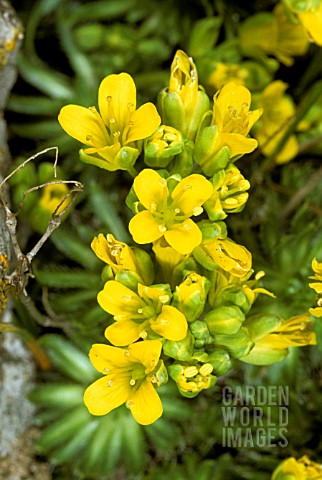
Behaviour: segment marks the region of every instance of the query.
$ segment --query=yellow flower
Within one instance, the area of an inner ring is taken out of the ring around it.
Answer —
[[[309,287],[313,289],[318,295],[317,303],[317,307],[315,308],[310,308],[309,311],[313,316],[318,317],[322,317],[322,262],[318,262],[316,258],[315,257],[312,261],[312,268],[316,275],[308,277],[316,281],[312,283],[309,283]]]
[[[87,388],[84,394],[84,402],[91,414],[96,415],[104,415],[125,403],[138,423],[148,425],[154,422],[161,416],[163,411],[161,401],[153,385],[159,382],[155,375],[158,367],[162,344],[159,340],[148,340],[130,345],[126,350],[102,344],[94,344],[89,355],[93,366],[105,375]]]
[[[310,460],[308,456],[304,456],[297,460],[293,456],[283,461],[274,471],[272,476],[272,480],[315,480],[322,479],[322,470],[321,466],[317,463]]]
[[[125,73],[108,75],[100,84],[98,96],[99,113],[94,106],[87,108],[76,105],[67,105],[61,109],[58,119],[63,129],[71,136],[89,147],[81,152],[81,160],[111,171],[119,169],[127,170],[133,166],[140,152],[137,142],[150,136],[160,125],[160,118],[155,107],[152,103],[146,103],[136,110],[136,90],[134,82],[131,76]]]
[[[296,112],[295,106],[291,97],[284,93],[288,85],[280,80],[277,80],[268,85],[259,97],[258,102],[264,108],[264,113],[260,121],[257,125],[254,133],[264,155],[269,156],[275,149],[286,131]],[[293,133],[288,139],[283,147],[282,151],[278,152],[275,159],[277,164],[282,164],[288,162],[298,154],[298,142],[296,137]]]
[[[314,0],[308,2],[306,7],[300,11],[292,10],[296,13],[299,20],[303,26],[310,40],[316,43],[317,45],[322,46],[322,4],[321,0]],[[299,3],[303,5],[303,1]]]
[[[69,192],[67,185],[63,183],[61,184],[53,184],[45,186],[42,190],[41,196],[38,204],[38,208],[35,208],[30,216],[30,222],[33,228],[40,233],[44,233],[46,231],[49,222],[53,215],[58,215],[69,205],[71,200],[67,195]],[[63,217],[64,219],[68,214],[67,210]]]
[[[240,42],[242,51],[247,55],[257,57],[261,54],[272,55],[276,57],[278,61],[287,66],[291,66],[294,63],[293,56],[304,55],[309,47],[309,43],[303,27],[291,19],[289,14],[280,2],[275,7],[272,12],[264,12],[258,13],[248,18],[242,25],[240,31]]]
[[[126,243],[116,240],[112,234],[108,234],[105,238],[104,234],[99,234],[98,237],[94,237],[91,246],[97,257],[110,266],[111,269],[114,275],[121,271],[128,271],[136,273],[139,277],[141,282],[148,284],[152,284],[154,277],[154,268],[150,257],[148,253],[140,249],[133,247],[129,247]]]
[[[210,75],[207,80],[207,84],[214,88],[216,91],[220,89],[226,84],[233,81],[237,85],[244,85],[249,75],[247,68],[244,68],[237,64],[225,64],[220,62],[217,63],[214,71]]]
[[[250,252],[245,247],[234,242],[228,238],[224,239],[217,238],[215,239],[203,242],[203,247],[206,252],[224,271],[229,272],[232,276],[243,277],[249,273],[252,263],[252,257]]]
[[[215,94],[213,111],[210,125],[205,127],[200,130],[197,136],[195,146],[195,162],[200,165],[205,174],[212,177],[215,172],[226,167],[230,158],[252,152],[257,146],[257,140],[248,137],[248,133],[254,124],[262,114],[262,108],[250,112],[251,95],[248,89],[241,85],[237,85],[233,82],[228,82],[220,91]]]
[[[211,196],[213,189],[212,184],[201,175],[193,174],[179,181],[170,194],[169,187],[169,181],[174,179],[170,177],[168,181],[160,176],[155,170],[145,169],[134,180],[134,190],[141,204],[145,209],[134,216],[129,223],[129,229],[135,242],[142,244],[154,242],[164,236],[169,245],[182,255],[190,253],[202,241],[201,229],[188,217],[200,215],[203,211],[201,205]]]
[[[113,273],[117,273],[118,271],[127,270],[135,272],[136,270],[135,257],[133,252],[129,246],[122,242],[116,240],[112,234],[106,235],[106,238],[103,234],[99,234],[97,238],[95,236],[91,244],[91,247],[99,259],[111,266]]]
[[[171,377],[177,384],[179,392],[185,397],[192,398],[198,395],[201,390],[210,388],[216,384],[216,376],[212,375],[213,367],[210,363],[199,364],[199,363],[194,362],[192,363],[182,363],[184,364],[175,363],[169,367],[169,373]]]
[[[138,294],[118,281],[107,281],[103,289],[98,295],[98,302],[103,309],[114,316],[115,323],[108,327],[105,332],[106,338],[113,344],[117,346],[123,346],[131,344],[141,338],[146,339],[149,335],[153,337],[157,335],[169,340],[178,341],[183,339],[187,332],[187,323],[186,319],[182,313],[174,307],[166,304],[170,301],[171,292],[168,285],[160,285],[149,287],[138,284]]]
[[[215,173],[212,179],[214,190],[213,194],[209,200],[205,203],[204,207],[208,214],[210,220],[214,221],[226,218],[228,213],[236,213],[242,211],[247,201],[249,194],[245,191],[250,188],[250,184],[248,180],[245,179],[237,167],[233,164],[229,164],[225,169]]]
[[[171,66],[170,75],[169,87],[161,91],[158,97],[158,106],[161,113],[163,123],[179,130],[185,136],[193,140],[195,136],[203,116],[209,109],[209,98],[202,87],[198,83],[198,75],[196,67],[191,57],[181,50],[178,50],[175,55]]]
[[[252,152],[257,146],[257,141],[253,139],[247,138],[249,131],[262,114],[262,109],[258,109],[254,111],[249,110],[251,102],[251,93],[247,88],[241,85],[237,85],[233,82],[229,82],[218,92],[214,95],[214,103],[212,125],[217,125],[219,133],[219,142],[221,146],[228,146],[230,150],[230,156],[233,157],[236,155]]]
[[[278,317],[273,315],[269,316],[258,316],[247,319],[244,325],[246,326],[255,345],[251,351],[247,356],[241,358],[242,361],[257,365],[267,365],[281,360],[288,354],[288,347],[299,347],[307,345],[312,345],[316,344],[316,337],[315,333],[311,331],[312,323],[309,316],[306,312],[305,314],[298,315],[284,321]]]

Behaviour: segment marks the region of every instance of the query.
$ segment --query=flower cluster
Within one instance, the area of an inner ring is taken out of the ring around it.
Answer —
[[[311,480],[315,479],[317,480],[322,478],[322,469],[321,465],[313,461],[306,455],[297,460],[293,457],[288,458],[281,463],[275,470],[272,476],[272,480],[286,480],[290,479],[299,480]]]
[[[318,298],[317,299],[317,307],[313,308],[309,310],[312,315],[316,317],[321,317],[322,315],[322,262],[318,262],[316,258],[315,257],[312,261],[312,268],[315,274],[314,276],[310,276],[309,278],[315,281],[310,283],[309,282],[309,287],[313,289],[316,293]]]
[[[93,415],[103,415],[125,403],[139,423],[147,425],[157,420],[162,414],[161,400],[155,390],[171,378],[183,396],[191,398],[216,384],[217,377],[227,373],[235,360],[266,366],[281,360],[288,354],[288,348],[315,343],[315,335],[310,331],[311,321],[306,313],[286,320],[275,314],[252,315],[250,311],[259,294],[273,295],[258,284],[264,272],[258,272],[253,278],[252,257],[249,251],[229,237],[225,220],[229,215],[241,212],[248,198],[249,183],[235,164],[240,157],[255,150],[258,142],[249,136],[250,130],[262,115],[262,109],[251,109],[251,94],[245,86],[229,81],[210,99],[198,82],[198,73],[193,60],[180,50],[176,54],[171,67],[169,86],[161,91],[158,98],[158,109],[149,102],[136,110],[134,81],[128,74],[111,75],[103,80],[99,89],[99,110],[69,105],[62,109],[59,119],[63,129],[90,148],[81,151],[81,160],[108,170],[126,169],[135,178],[125,203],[134,212],[128,227],[135,243],[146,247],[131,246],[108,235],[99,234],[92,242],[92,249],[106,265],[103,276],[105,283],[98,295],[98,304],[112,317],[104,335],[111,345],[94,344],[90,353],[91,363],[104,376],[87,388],[83,401]],[[146,166],[137,173],[134,166],[141,152]]]

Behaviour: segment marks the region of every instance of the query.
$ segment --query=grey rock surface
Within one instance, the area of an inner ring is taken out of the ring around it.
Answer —
[[[0,466],[0,477],[1,475],[1,462],[5,461],[14,464],[20,455],[20,439],[30,426],[33,418],[34,407],[26,398],[34,380],[35,368],[32,356],[20,339],[12,333],[1,333],[0,338]],[[23,36],[23,29],[11,5],[5,0],[0,0],[0,183],[6,175],[10,166],[11,159],[7,143],[7,127],[3,112],[9,95],[17,76],[16,61],[17,55]],[[10,261],[10,238],[5,223],[5,210],[0,206],[0,254],[5,254]],[[1,318],[1,323],[11,323],[11,316],[10,301]],[[27,477],[21,477],[16,469],[14,473],[6,475],[6,480],[16,480]]]

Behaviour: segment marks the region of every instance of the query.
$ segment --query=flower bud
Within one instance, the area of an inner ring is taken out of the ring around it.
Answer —
[[[245,317],[241,310],[236,306],[222,306],[214,309],[209,312],[205,315],[204,320],[208,326],[209,330],[212,335],[225,335],[234,334],[238,332],[244,321]]]
[[[213,367],[211,363],[205,363],[201,365],[198,363],[191,363],[179,364],[175,363],[169,367],[169,373],[171,377],[177,384],[179,392],[184,396],[188,398],[194,398],[201,390],[209,388],[215,385],[217,378],[212,374],[213,370]]]
[[[145,141],[144,154],[144,161],[148,166],[153,167],[163,168],[167,167],[176,154],[177,155],[183,151],[184,145],[181,133],[174,128],[165,125],[161,125],[152,136]]]
[[[220,306],[225,305],[235,305],[240,308],[243,313],[247,314],[251,308],[253,302],[252,302],[247,294],[247,290],[250,290],[238,285],[227,285],[226,287],[216,290],[214,293],[211,304],[213,308]]]
[[[204,346],[205,345],[212,343],[213,339],[213,338],[210,333],[206,322],[198,320],[197,320],[190,324],[190,330],[195,339],[195,345],[194,343],[195,348],[200,348]]]
[[[214,221],[222,219],[226,217],[228,213],[238,213],[243,209],[248,198],[248,193],[245,191],[250,188],[250,184],[241,174],[237,167],[231,164],[225,170],[221,170],[213,176],[212,181],[214,188],[214,192],[212,196],[204,205],[204,207],[208,214],[210,220]]]
[[[220,145],[218,127],[214,125],[204,127],[198,134],[195,145],[195,161],[201,167],[206,176],[213,176],[216,172],[225,168],[229,162],[230,158],[230,151],[228,147]]]
[[[171,67],[169,87],[161,91],[158,97],[158,110],[160,111],[163,123],[171,126],[181,131],[181,133],[193,141],[203,116],[209,109],[210,102],[208,97],[203,88],[198,85],[198,76],[196,68],[192,60],[182,50],[178,50],[175,55]]]
[[[152,379],[154,386],[158,388],[162,385],[167,383],[168,381],[168,374],[166,366],[164,364],[163,360],[160,360],[154,372],[154,376]]]
[[[139,277],[138,280],[146,285],[150,285],[154,279],[154,269],[152,261],[148,253],[143,250],[136,247],[130,247],[126,244],[115,239],[113,235],[109,234],[105,237],[103,234],[99,234],[98,237],[94,237],[91,246],[97,256],[111,267],[114,275],[120,271],[128,271],[136,273]]]
[[[208,257],[218,266],[232,275],[238,277],[243,277],[248,274],[251,268],[252,257],[250,252],[244,247],[234,242],[228,238],[223,239],[221,238],[217,238],[209,241],[203,241],[200,247],[197,247],[203,249]]]
[[[279,327],[282,323],[282,319],[279,315],[273,314],[262,314],[250,317],[246,320],[244,324],[253,340],[264,337],[265,336]]]
[[[214,345],[220,347],[227,349],[231,356],[237,359],[246,355],[250,352],[254,344],[250,337],[248,331],[245,327],[241,327],[238,332],[234,334],[220,335],[215,335],[214,341]]]
[[[209,363],[213,366],[213,370],[214,374],[218,377],[226,374],[232,367],[232,362],[229,354],[228,351],[222,348],[217,348],[210,354],[209,355],[207,361]]]
[[[166,355],[172,358],[179,360],[185,361],[190,360],[192,356],[194,351],[194,338],[189,329],[186,336],[183,340],[177,341],[166,340],[163,346],[163,350]]]
[[[173,296],[173,305],[181,311],[185,316],[188,322],[194,322],[200,315],[203,311],[210,286],[210,282],[207,278],[195,273],[190,273],[180,285],[176,287],[176,290]]]

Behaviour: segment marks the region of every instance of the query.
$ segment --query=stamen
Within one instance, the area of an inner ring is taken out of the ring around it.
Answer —
[[[166,319],[161,319],[160,322],[162,325],[168,325],[169,323],[170,322]]]
[[[199,370],[200,374],[204,376],[208,375],[213,371],[213,367],[210,363],[206,363],[202,365]]]
[[[112,387],[113,385],[113,384],[112,380],[108,380],[107,385],[108,387]]]
[[[162,187],[166,187],[167,185],[167,181],[163,178],[162,177],[159,181],[159,182]]]
[[[174,210],[176,214],[179,214],[180,213],[180,209],[179,208],[175,208]]]
[[[186,367],[184,371],[184,376],[187,378],[191,378],[198,374],[198,368],[195,366],[189,366],[191,367]]]
[[[130,380],[130,385],[133,386],[135,385],[136,381],[133,379]]]
[[[144,329],[141,333],[140,331],[140,338],[144,339],[143,340],[147,338],[147,333]]]
[[[127,350],[124,350],[124,356],[129,357],[130,355],[130,354],[129,350],[125,349]]]
[[[130,400],[127,400],[125,404],[128,409],[129,409],[133,408],[134,404],[134,402]]]
[[[151,378],[151,382],[154,383],[158,383],[158,381],[157,377],[153,375]]]
[[[136,311],[140,314],[144,313],[143,312],[143,309],[141,308],[140,308]]]
[[[151,212],[155,212],[157,209],[157,204],[155,203],[151,203],[150,210]]]
[[[110,373],[110,369],[106,367],[105,368],[104,367],[102,371],[105,375],[106,374]]]
[[[117,249],[115,249],[111,251],[111,255],[115,257],[118,256],[119,250]]]
[[[159,225],[158,228],[161,232],[163,232],[167,231],[167,229],[165,225]]]
[[[160,298],[159,299],[161,303],[167,303],[169,300],[169,295],[162,295],[158,297]]]
[[[193,215],[196,216],[200,215],[203,211],[203,208],[201,207],[194,207],[193,210]]]

